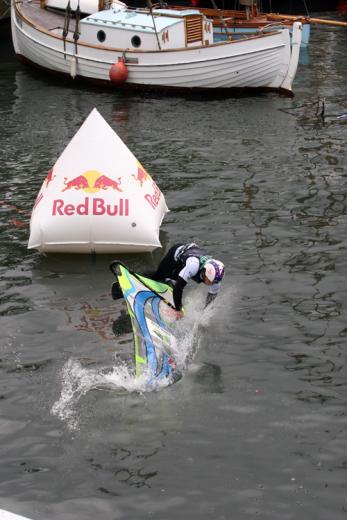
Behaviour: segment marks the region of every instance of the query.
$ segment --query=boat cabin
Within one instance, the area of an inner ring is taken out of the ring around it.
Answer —
[[[165,9],[154,9],[151,14],[149,10],[141,10],[121,9],[117,8],[96,12],[82,19],[80,23],[80,41],[86,41],[90,44],[141,51],[175,49],[203,45],[209,45],[213,43],[213,23],[197,10],[191,9],[180,11]]]

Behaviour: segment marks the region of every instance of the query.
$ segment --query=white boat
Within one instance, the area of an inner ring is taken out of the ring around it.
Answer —
[[[47,175],[36,198],[31,216],[28,248],[50,253],[122,253],[151,251],[160,246],[159,231],[162,220],[168,210],[164,196],[149,174],[124,143],[98,112],[94,108],[83,124],[67,146]]]
[[[129,9],[123,4],[114,0],[110,8],[85,16],[65,10],[51,9],[62,5],[60,0],[35,0],[12,1],[12,35],[15,52],[19,59],[51,72],[117,88],[132,89],[178,90],[183,91],[191,90],[229,93],[231,89],[248,89],[279,90],[291,94],[298,63],[302,26],[299,22],[294,24],[292,46],[288,29],[278,30],[266,34],[250,35],[242,39],[214,42],[212,21],[205,17],[200,11],[192,9],[180,11],[165,9]],[[82,4],[78,3],[81,12],[91,12],[89,0],[88,8],[84,9]]]

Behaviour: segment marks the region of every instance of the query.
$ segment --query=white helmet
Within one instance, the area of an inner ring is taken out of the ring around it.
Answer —
[[[224,273],[224,264],[221,262],[217,260],[210,259],[205,265],[204,267],[205,271],[205,275],[208,280],[213,283],[219,283],[223,279]]]

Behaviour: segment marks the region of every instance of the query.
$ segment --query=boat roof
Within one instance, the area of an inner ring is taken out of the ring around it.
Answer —
[[[182,10],[170,9],[153,9],[153,13],[162,14],[170,16],[175,16],[184,17],[190,15],[201,15],[200,11],[196,9],[186,9]]]
[[[160,31],[179,22],[181,18],[183,18],[188,15],[199,14],[199,11],[190,9],[181,11],[167,9],[153,10],[153,14],[160,14],[160,16],[155,16],[155,22],[153,22],[153,16],[148,12],[129,10],[116,10],[110,9],[108,10],[100,11],[90,15],[83,19],[81,23],[94,25],[98,25],[122,28],[125,30],[132,30],[148,32]]]

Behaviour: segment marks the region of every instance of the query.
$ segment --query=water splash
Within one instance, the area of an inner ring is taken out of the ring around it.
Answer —
[[[70,430],[77,430],[79,426],[78,414],[80,410],[78,406],[80,399],[92,390],[99,389],[118,391],[129,393],[143,393],[156,391],[169,385],[170,381],[164,379],[153,382],[149,374],[144,373],[139,377],[135,377],[134,368],[116,358],[114,366],[97,368],[84,366],[79,360],[70,358],[63,367],[60,376],[62,387],[60,397],[52,406],[51,413],[66,423]],[[213,306],[203,311],[203,303],[198,294],[194,293],[187,301],[185,319],[177,323],[177,345],[173,353],[179,370],[183,375],[199,348],[201,336],[200,324],[203,316],[205,323],[213,313]]]

